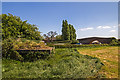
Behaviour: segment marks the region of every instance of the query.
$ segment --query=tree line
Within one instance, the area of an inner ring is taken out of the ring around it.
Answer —
[[[72,26],[74,25],[68,24],[67,20],[63,20],[62,25],[62,35],[57,35],[57,32],[55,31],[51,31],[46,34],[43,35],[47,41],[48,39],[49,43],[50,41],[53,42],[53,39],[56,38],[56,40],[60,41],[63,40],[61,41],[70,40],[76,40],[76,31],[74,27]],[[55,36],[56,36],[56,37],[55,38]]]
[[[41,35],[41,33],[36,25],[27,23],[27,19],[26,21],[22,21],[20,17],[12,15],[13,14],[8,13],[8,14],[9,15],[5,14],[0,15],[0,19],[2,16],[2,24],[0,24],[1,27],[2,25],[2,30],[0,29],[2,32],[2,37],[3,41],[5,39],[12,38],[10,37],[15,38],[23,38],[35,40],[42,40],[43,38]],[[62,35],[57,35],[57,32],[51,31],[46,34],[43,35],[43,36],[51,41],[53,41],[53,39],[56,35],[56,39],[65,40],[75,40],[76,38],[76,33],[75,33],[76,31],[74,27],[72,26],[74,25],[68,24],[67,20],[63,20],[62,25]]]

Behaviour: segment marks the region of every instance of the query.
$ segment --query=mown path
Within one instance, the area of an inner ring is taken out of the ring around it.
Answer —
[[[89,48],[78,48],[79,53],[85,55],[89,55],[90,56],[99,58],[101,60],[105,66],[104,65],[99,73],[101,74],[105,74],[106,76],[106,78],[117,78],[118,76],[118,47],[113,47],[109,46],[107,47],[103,47]]]

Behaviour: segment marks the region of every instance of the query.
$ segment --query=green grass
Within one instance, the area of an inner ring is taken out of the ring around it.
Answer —
[[[78,48],[79,53],[84,55],[88,55],[94,57],[96,57],[100,59],[102,63],[104,63],[105,66],[102,67],[99,73],[101,74],[105,74],[106,76],[106,78],[118,78],[118,47],[116,46],[103,46],[103,47],[89,48]]]
[[[81,54],[75,49],[69,49],[65,48],[67,49],[57,49],[55,50],[55,54],[50,54],[50,56],[44,60],[41,59],[33,62],[22,62],[9,59],[3,59],[2,68],[2,77],[5,78],[85,78],[101,76],[98,73],[98,72],[102,66],[102,65],[101,61],[97,58],[95,57],[85,56]]]

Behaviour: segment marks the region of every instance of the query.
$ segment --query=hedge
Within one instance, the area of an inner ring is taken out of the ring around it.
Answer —
[[[105,46],[109,46],[109,44],[92,44],[86,45],[88,44],[84,45],[80,45],[74,44],[70,44],[58,45],[49,44],[48,46],[58,48],[71,48],[84,47],[94,47]]]
[[[39,59],[45,59],[50,55],[48,51],[43,51],[45,52],[40,51],[42,52],[38,51],[30,51],[32,50],[28,51],[30,50],[26,51],[22,50],[24,51],[17,51],[24,59],[24,61],[35,61]]]

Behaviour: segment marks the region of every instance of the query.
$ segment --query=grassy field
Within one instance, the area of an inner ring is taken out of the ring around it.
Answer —
[[[87,56],[80,54],[79,53],[76,49],[69,49],[65,48],[67,49],[57,49],[55,50],[55,54],[51,54],[48,58],[44,59],[45,60],[41,59],[33,62],[22,62],[9,59],[3,59],[2,68],[2,77],[5,78],[83,78],[96,77],[100,77],[102,76],[98,74],[99,71],[103,65],[99,59],[94,57],[88,56]]]
[[[113,47],[107,46],[109,47],[103,47],[89,48],[78,48],[79,53],[85,55],[89,55],[90,56],[99,58],[105,66],[104,65],[99,73],[101,74],[105,74],[106,76],[106,78],[117,78],[118,76],[118,47]]]

